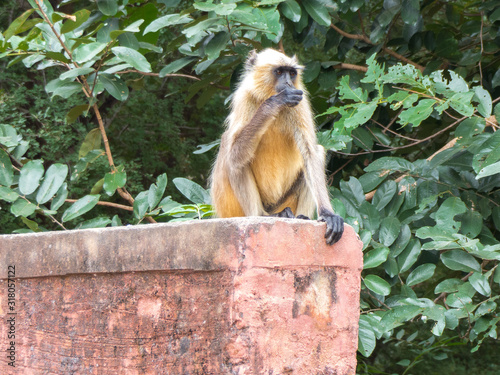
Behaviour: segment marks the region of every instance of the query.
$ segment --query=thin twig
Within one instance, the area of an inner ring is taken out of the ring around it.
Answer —
[[[98,205],[106,206],[120,209],[129,211],[133,211],[133,207],[115,203],[104,201],[98,201],[97,204]],[[73,203],[77,201],[76,199],[65,199],[65,202]]]

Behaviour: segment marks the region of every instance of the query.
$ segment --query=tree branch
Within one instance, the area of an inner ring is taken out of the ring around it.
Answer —
[[[376,45],[365,35],[355,34],[351,34],[344,31],[332,23],[330,26],[332,28],[341,35],[345,37],[350,39],[361,40],[370,45]],[[414,66],[422,72],[424,71],[425,67],[409,59],[386,47],[382,47],[382,50],[386,53],[394,57],[399,60]]]
[[[96,116],[103,141],[109,165],[113,174],[116,169],[113,159],[111,151],[101,115],[97,104],[93,104],[92,107]],[[45,21],[50,27],[73,64],[77,69],[79,66],[74,60],[70,51],[54,27],[47,15],[42,8],[40,4],[40,0],[34,0]],[[82,75],[81,82],[83,91],[87,98],[91,98],[93,94],[91,89],[85,77]],[[118,188],[117,190],[120,196],[133,205],[134,201],[132,196],[122,188]],[[152,223],[157,223],[154,219],[148,216],[147,220]],[[71,69],[69,65],[67,65],[67,69]]]
[[[98,201],[97,204],[98,205],[106,206],[120,209],[129,211],[133,211],[133,207],[119,204],[114,203],[105,201]],[[65,202],[72,203],[76,202],[78,200],[74,199],[65,199]]]
[[[364,66],[346,63],[341,63],[339,64],[333,65],[332,67],[336,69],[344,69],[361,71],[366,73],[368,70],[368,68]]]

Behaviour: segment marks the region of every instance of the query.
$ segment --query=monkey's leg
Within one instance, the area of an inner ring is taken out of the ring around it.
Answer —
[[[237,173],[230,173],[229,178],[231,186],[246,216],[260,216],[265,214],[265,212],[259,192],[254,177],[249,168],[243,168]]]

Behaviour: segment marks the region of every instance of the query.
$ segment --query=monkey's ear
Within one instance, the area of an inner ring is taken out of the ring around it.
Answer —
[[[250,70],[255,64],[257,59],[257,52],[254,48],[249,54],[245,63],[245,66],[246,70]]]
[[[294,54],[291,58],[292,60],[293,65],[294,63],[295,68],[299,70],[303,70],[305,67],[301,65],[300,66],[298,60],[297,55]]]

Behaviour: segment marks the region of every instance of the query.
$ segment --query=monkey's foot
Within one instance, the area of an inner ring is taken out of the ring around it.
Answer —
[[[275,217],[290,218],[294,219],[293,218],[305,220],[310,220],[310,218],[304,215],[300,214],[296,216],[295,217],[290,207],[286,207],[285,209],[278,213],[272,214],[268,216]]]
[[[273,217],[290,218],[295,218],[295,217],[290,207],[286,207],[285,209],[280,212],[269,215],[269,216]]]

